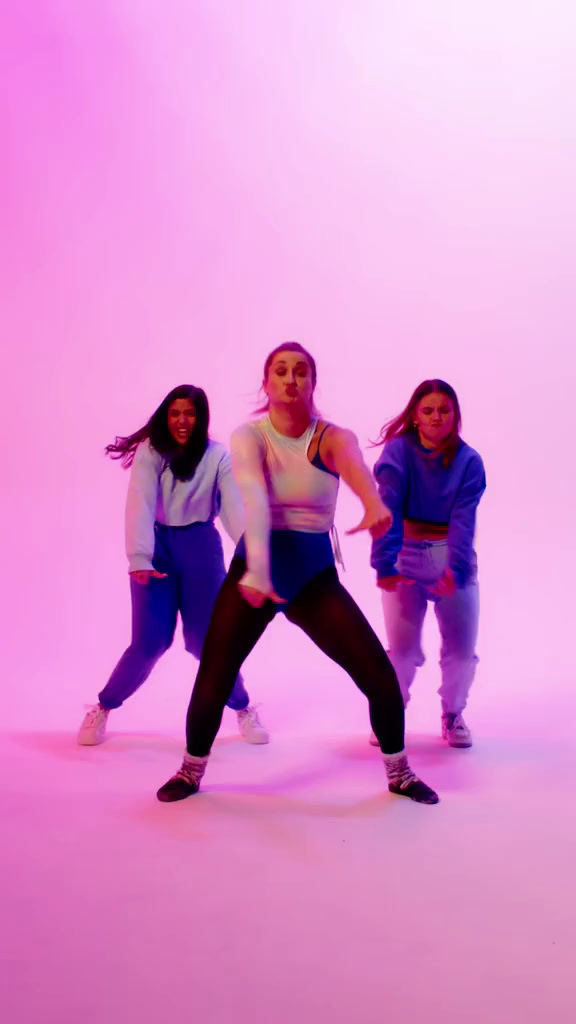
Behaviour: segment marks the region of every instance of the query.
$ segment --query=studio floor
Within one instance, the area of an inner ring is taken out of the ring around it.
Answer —
[[[272,714],[272,742],[266,747],[248,747],[238,738],[232,713],[227,713],[200,795],[168,807],[155,801],[155,790],[179,764],[182,743],[175,731],[130,730],[130,713],[124,708],[101,748],[78,748],[73,731],[16,731],[4,736],[2,802],[3,956],[5,1021],[11,1024],[226,1022],[407,1024],[424,1020],[486,1024],[574,1022],[576,981],[574,784],[576,763],[572,728],[576,707],[563,688],[556,700],[495,707],[485,694],[470,719],[476,737],[473,750],[450,750],[439,740],[433,697],[408,716],[408,746],[415,769],[442,794],[438,807],[421,806],[387,794],[379,753],[368,745],[366,731],[348,731],[341,717],[296,732]]]

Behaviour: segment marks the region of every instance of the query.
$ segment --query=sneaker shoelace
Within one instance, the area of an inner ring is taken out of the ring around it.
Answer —
[[[452,732],[458,731],[463,732],[467,732],[468,730],[462,717],[462,715],[456,715],[452,723],[449,727]]]
[[[240,711],[241,721],[245,722],[249,722],[249,724],[257,727],[261,727],[261,722],[260,722],[257,710],[258,705],[250,705],[249,707]]]
[[[100,723],[103,719],[105,720],[107,716],[107,711],[98,705],[92,706],[86,705],[88,709],[85,720],[85,725],[88,725],[92,726]]]

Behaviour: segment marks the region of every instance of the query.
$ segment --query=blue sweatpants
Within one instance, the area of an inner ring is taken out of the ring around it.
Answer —
[[[166,579],[151,578],[146,586],[130,579],[132,610],[132,639],[98,698],[105,709],[116,709],[145,682],[159,658],[172,644],[179,612],[181,616],[186,650],[199,659],[215,601],[226,574],[220,535],[211,521],[182,527],[172,527],[155,524],[156,537],[153,564],[158,571],[168,574]],[[249,697],[239,674],[228,702],[229,708],[239,711],[249,706]]]

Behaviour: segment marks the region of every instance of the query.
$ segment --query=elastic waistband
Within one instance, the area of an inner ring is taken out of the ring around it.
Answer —
[[[154,527],[159,532],[182,532],[187,530],[192,531],[209,530],[217,532],[213,519],[207,521],[199,521],[188,524],[180,525],[171,525],[155,522]]]
[[[410,542],[442,542],[446,540],[448,535],[449,524],[415,520],[405,519],[403,526],[405,539]]]
[[[436,540],[418,540],[404,539],[402,546],[402,550],[409,550],[407,549],[419,550],[433,548],[448,547],[448,542],[447,538],[440,538]]]

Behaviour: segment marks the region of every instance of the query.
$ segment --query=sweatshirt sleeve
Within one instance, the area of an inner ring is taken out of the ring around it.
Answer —
[[[231,454],[233,473],[243,501],[245,513],[245,535],[247,572],[243,578],[243,583],[263,592],[271,590],[269,545],[271,522],[268,493],[263,468],[263,454],[262,446],[254,430],[249,423],[235,430],[231,439]]]
[[[136,450],[130,473],[125,516],[125,540],[130,572],[141,570],[152,569],[155,542],[154,527],[157,503],[159,476],[163,459],[150,446],[146,440],[140,444]]]
[[[393,513],[393,524],[390,530],[382,537],[373,540],[371,554],[371,566],[376,570],[377,578],[381,579],[398,575],[396,564],[403,540],[403,530],[404,508],[407,490],[407,470],[403,442],[394,440],[387,444],[374,468],[374,474],[381,499]]]
[[[464,586],[470,577],[477,508],[486,486],[484,466],[480,457],[475,452],[466,469],[462,483],[457,494],[450,514],[448,535],[449,563],[459,586]]]
[[[241,494],[233,475],[230,455],[226,452],[222,457],[218,465],[217,480],[219,503],[219,515],[225,530],[232,540],[236,544],[244,532],[244,526],[245,520],[243,503]]]

